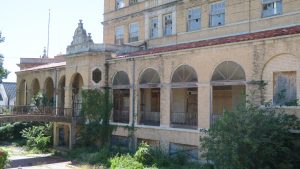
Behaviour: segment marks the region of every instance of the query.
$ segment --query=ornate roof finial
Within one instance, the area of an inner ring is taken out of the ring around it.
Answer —
[[[78,25],[78,27],[83,28],[83,24],[82,21],[84,20],[80,19]]]
[[[42,58],[48,58],[46,51],[46,47],[44,47]]]

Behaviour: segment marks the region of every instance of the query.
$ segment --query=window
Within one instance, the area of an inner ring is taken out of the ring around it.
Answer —
[[[116,5],[115,3],[115,8],[118,9],[123,8],[125,5],[124,0],[117,0],[115,1]]]
[[[280,14],[282,13],[282,0],[262,0],[263,9],[262,13],[262,17],[266,17]]]
[[[101,72],[98,68],[96,69],[92,72],[92,79],[95,83],[99,83],[101,80]]]
[[[123,27],[117,27],[115,30],[115,44],[119,44],[119,45],[124,43],[124,31]]]
[[[150,38],[157,38],[158,36],[158,17],[153,17],[155,18],[151,18],[150,23]]]
[[[168,15],[164,15],[163,19],[164,21],[164,26],[163,24],[164,28],[164,34],[165,36],[172,35],[172,14],[166,14]]]
[[[180,153],[184,154],[187,158],[187,159],[194,160],[198,160],[198,148],[197,146],[187,145],[175,143],[170,143],[169,146],[169,152],[170,156],[175,156],[179,154]]]
[[[129,42],[134,42],[139,40],[139,27],[138,23],[133,23],[129,25]]]
[[[187,27],[187,31],[190,31],[199,30],[201,25],[201,12],[200,8],[192,8],[194,9],[190,9],[188,10]]]
[[[273,98],[273,102],[276,106],[277,105],[294,106],[297,105],[297,93],[296,72],[294,71],[289,71],[285,72],[275,72],[273,75],[274,84],[273,89],[274,93]]]
[[[130,0],[129,3],[129,5],[133,5],[139,2],[137,1],[139,0]]]
[[[226,2],[222,1],[217,3],[211,4],[210,15],[210,25],[211,27],[220,26],[225,24],[225,3]]]

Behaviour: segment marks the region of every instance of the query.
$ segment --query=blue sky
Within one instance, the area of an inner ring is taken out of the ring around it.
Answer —
[[[81,0],[0,0],[1,7],[0,12],[0,30],[5,38],[5,42],[0,44],[0,53],[4,55],[4,67],[8,69],[11,72],[9,76],[5,81],[12,82],[16,81],[15,71],[20,69],[15,65],[20,62],[20,58],[39,58],[43,53],[44,46],[47,46],[47,38],[48,20],[49,8],[51,11],[49,58],[61,53],[64,54],[67,46],[71,43],[73,35],[78,23],[79,19],[83,19],[84,27],[88,33],[92,33],[92,37],[95,43],[102,43],[102,33],[103,31],[101,23],[103,20],[103,8],[104,0],[87,0],[89,1]]]

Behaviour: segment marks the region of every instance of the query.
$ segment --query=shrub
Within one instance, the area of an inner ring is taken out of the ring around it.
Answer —
[[[8,153],[7,152],[0,149],[0,169],[4,169],[4,168],[8,162]]]
[[[16,141],[22,139],[22,136],[20,132],[24,129],[32,126],[32,123],[14,122],[16,123],[11,123],[1,124],[0,127],[0,136],[1,134],[0,140],[3,141]]]
[[[151,158],[150,150],[150,146],[145,143],[141,143],[139,146],[137,151],[135,152],[134,157],[138,162],[145,164],[151,164],[153,162]]]
[[[143,169],[145,168],[142,163],[141,163],[137,161],[136,160],[136,159],[128,154],[125,155],[117,156],[116,156],[110,159],[110,164],[111,164],[110,168],[113,169]]]
[[[225,168],[229,169],[234,168],[242,168],[246,169],[259,168],[281,168],[290,169],[299,167],[300,155],[300,149],[299,144],[300,140],[299,136],[293,135],[290,131],[290,129],[300,129],[300,123],[296,116],[276,112],[273,108],[262,108],[249,104],[246,106],[241,107],[236,111],[230,112],[226,112],[222,118],[216,121],[215,125],[208,131],[207,137],[202,138],[202,147],[207,151],[206,156],[208,160],[212,161],[217,168]]]
[[[46,152],[50,146],[51,140],[52,125],[48,124],[47,124],[43,126],[36,126],[30,127],[25,129],[21,132],[23,137],[27,139],[26,144],[26,145],[29,149],[38,150],[44,152]]]

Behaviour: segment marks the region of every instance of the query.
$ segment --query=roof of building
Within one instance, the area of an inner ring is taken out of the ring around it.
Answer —
[[[16,97],[16,83],[12,82],[2,82],[3,85],[8,98],[11,99]]]
[[[119,55],[117,56],[121,58],[124,57],[130,57],[160,53],[175,51],[180,50],[196,48],[203,47],[219,45],[223,44],[241,42],[260,39],[269,38],[287,35],[298,34],[300,33],[300,25],[296,25],[298,26],[293,26],[289,27],[276,29],[257,32],[251,33],[246,33],[246,34],[230,36],[212,39],[204,40],[193,42],[184,43],[173,45],[166,46],[162,47],[153,48],[146,50],[133,52],[126,55]]]
[[[57,67],[65,66],[66,64],[66,62],[57,62],[59,63],[54,63],[46,64],[30,68],[21,70],[22,71],[17,71],[20,72],[31,71],[35,70],[46,69]]]

